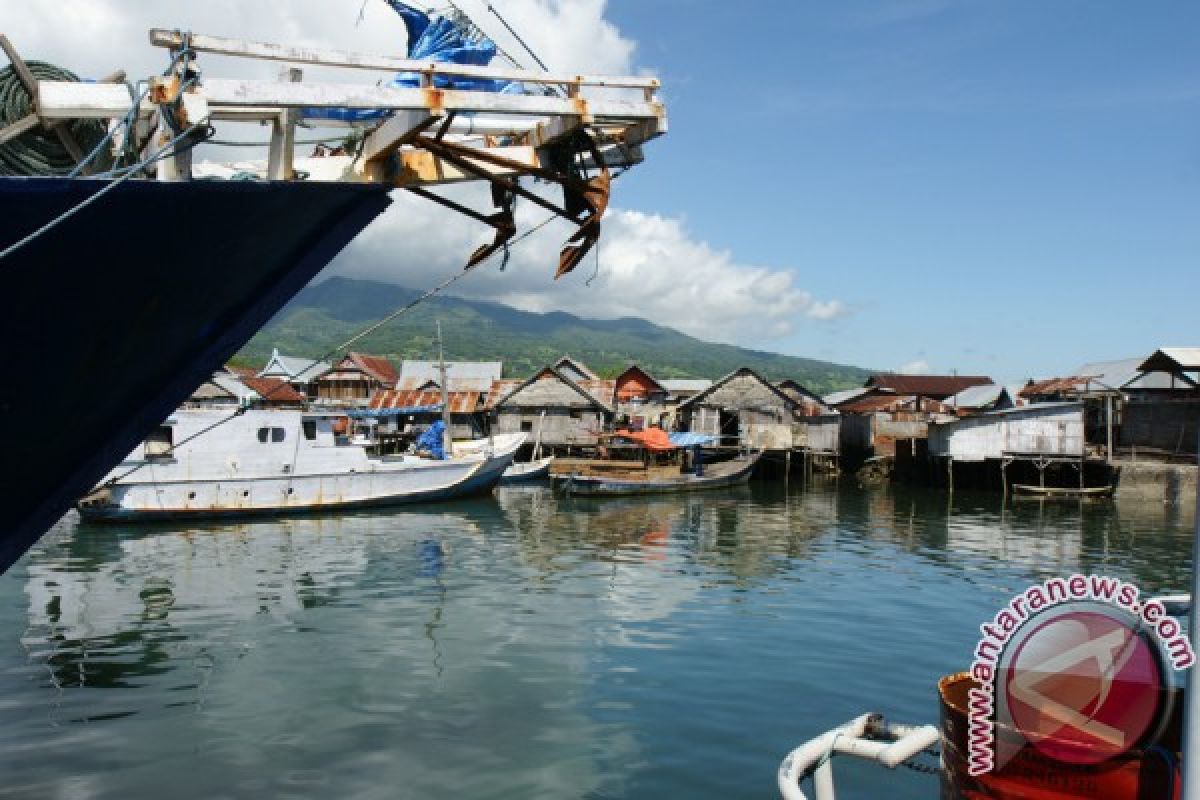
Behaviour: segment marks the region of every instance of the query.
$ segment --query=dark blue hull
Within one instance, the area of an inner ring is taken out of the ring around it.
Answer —
[[[197,181],[177,184],[130,180],[0,263],[0,341],[6,346],[5,377],[0,386],[0,444],[4,466],[0,482],[0,570],[6,569],[89,489],[313,277],[391,202],[382,188],[362,185]],[[0,250],[105,187],[104,182],[47,178],[0,178]]]

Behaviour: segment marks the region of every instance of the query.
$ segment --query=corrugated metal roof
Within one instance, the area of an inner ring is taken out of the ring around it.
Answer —
[[[1160,372],[1142,373],[1141,366],[1143,359],[1137,358],[1124,359],[1086,364],[1077,370],[1076,374],[1090,378],[1087,390],[1095,391],[1129,389],[1166,389],[1177,388],[1178,384],[1174,383],[1170,373]]]
[[[862,396],[872,391],[871,389],[860,387],[858,388],[850,389],[833,392],[823,396],[821,399],[827,405],[831,406],[836,406]]]
[[[972,386],[992,384],[992,379],[985,376],[884,374],[883,374],[870,376],[866,385],[870,388],[888,389],[900,394],[906,394],[930,396],[949,396]]]
[[[491,382],[502,378],[502,361],[471,362],[467,361],[452,361],[445,363],[448,382],[465,381],[485,382],[490,386]],[[433,361],[405,360],[401,363],[398,380],[403,381],[411,379],[436,382],[440,380],[439,362]]]
[[[302,382],[310,382],[315,380],[322,374],[331,370],[333,366],[327,362],[301,357],[284,356],[274,350],[271,358],[263,370],[258,372],[258,377],[285,377],[291,380]]]
[[[455,378],[447,375],[447,389],[451,391],[474,391],[484,393],[489,391],[494,382],[492,378]],[[414,390],[439,386],[439,378],[406,377],[402,375],[398,380],[394,388],[398,390]]]
[[[1176,370],[1189,371],[1200,371],[1200,347],[1165,347],[1157,350],[1147,359],[1139,365],[1139,369],[1146,371],[1172,371]]]
[[[844,414],[864,414],[894,411],[912,411],[915,407],[915,397],[911,395],[882,394],[865,397],[838,406],[838,411]],[[944,404],[932,399],[926,398],[921,401],[921,412],[942,413],[952,413],[951,409]]]
[[[299,393],[287,382],[278,378],[250,377],[243,377],[240,382],[255,392],[266,404],[291,405],[303,404],[306,400],[305,396]]]
[[[345,369],[347,360],[386,386],[394,386],[398,378],[398,374],[394,365],[386,358],[352,351],[348,353],[345,359],[338,365],[340,369]]]
[[[440,406],[442,402],[441,390],[381,390],[373,393],[368,406],[373,409],[422,407],[427,406]],[[480,410],[480,392],[454,391],[446,394],[451,413],[472,413]]]
[[[661,386],[669,392],[674,393],[684,392],[697,393],[706,389],[712,386],[713,381],[708,379],[668,379],[659,382]]]
[[[945,406],[956,409],[975,409],[992,407],[1002,400],[1007,391],[1003,386],[994,384],[970,387],[942,401]]]
[[[1019,392],[1020,397],[1030,397],[1083,391],[1088,381],[1086,376],[1071,376],[1069,377],[1053,378],[1029,382],[1022,387]]]
[[[494,408],[496,404],[524,382],[516,379],[506,379],[504,380],[498,380],[493,382],[487,394],[487,408]]]
[[[1064,409],[1082,408],[1084,403],[1076,401],[1063,401],[1057,402],[1035,403],[1013,408],[991,411],[969,418],[974,419],[1005,415],[1017,415],[1021,414],[1036,415]],[[958,420],[950,420],[948,421],[938,421],[934,424],[952,424]]]
[[[574,380],[577,373],[584,380],[594,380],[598,379],[598,375],[591,370],[587,365],[582,362],[575,359],[568,355],[564,355],[553,365],[555,369],[562,370],[567,369],[566,376]]]

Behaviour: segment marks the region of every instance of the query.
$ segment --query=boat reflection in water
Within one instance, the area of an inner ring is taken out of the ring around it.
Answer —
[[[1004,502],[997,496],[855,486],[815,480],[803,487],[755,483],[727,490],[650,498],[575,498],[538,488],[501,489],[491,496],[409,509],[225,523],[81,524],[72,514],[0,580],[0,743],[7,791],[17,796],[146,796],[171,785],[173,796],[394,797],[399,790],[413,797],[768,797],[779,753],[872,707],[895,720],[932,720],[937,677],[960,670],[975,648],[979,627],[1013,592],[1050,573],[1112,573],[1157,594],[1187,584],[1190,522],[1154,505]],[[910,799],[936,797],[937,779],[907,771],[846,772],[846,796]]]

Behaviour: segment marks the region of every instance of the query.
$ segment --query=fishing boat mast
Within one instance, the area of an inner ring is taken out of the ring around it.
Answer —
[[[442,411],[443,433],[443,447],[446,457],[453,456],[453,438],[451,432],[451,418],[448,398],[447,379],[447,373],[444,358],[440,318],[436,323],[438,350],[439,380]]]

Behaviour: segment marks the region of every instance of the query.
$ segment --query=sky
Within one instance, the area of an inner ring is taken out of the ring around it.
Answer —
[[[1200,345],[1195,309],[1200,292],[1200,52],[1194,44],[1200,5],[1169,0],[1152,4],[1072,0],[895,0],[888,2],[621,0],[492,0],[553,70],[658,75],[670,118],[670,133],[647,146],[647,162],[617,181],[598,255],[558,282],[552,280],[558,249],[570,230],[554,224],[522,244],[503,273],[493,265],[455,285],[456,293],[539,311],[562,310],[590,317],[642,316],[707,339],[884,370],[990,375],[1003,383],[1070,372],[1085,362],[1146,355],[1162,345]],[[165,57],[146,44],[145,30],[158,26],[263,40],[401,54],[404,28],[381,0],[210,0],[77,0],[71,4],[9,0],[0,6],[0,26],[24,52],[94,76],[121,65],[135,75],[160,71]],[[421,290],[445,278],[489,235],[476,224],[404,194],[325,273],[388,280]],[[206,75],[270,78],[278,66],[206,57]],[[458,1],[514,57],[521,50],[478,0]],[[460,187],[454,196],[488,207],[480,190]],[[542,220],[526,203],[517,218],[525,228]],[[307,69],[309,80],[330,77]]]

